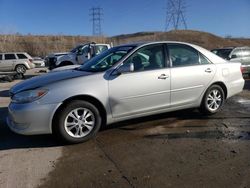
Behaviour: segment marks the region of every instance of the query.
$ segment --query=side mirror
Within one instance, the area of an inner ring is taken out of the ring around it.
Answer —
[[[133,72],[134,70],[134,64],[132,63],[127,63],[119,67],[116,71],[117,74],[121,74],[129,72]]]
[[[231,56],[231,59],[237,58],[237,54],[236,56],[235,54]]]

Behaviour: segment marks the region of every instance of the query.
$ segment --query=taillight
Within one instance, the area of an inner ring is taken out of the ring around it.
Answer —
[[[244,71],[244,67],[241,66],[240,69],[242,74]]]
[[[33,59],[29,59],[30,63],[34,62],[33,61]]]

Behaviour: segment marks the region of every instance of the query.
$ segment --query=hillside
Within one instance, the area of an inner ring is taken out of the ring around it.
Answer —
[[[140,41],[178,41],[187,42],[199,45],[208,49],[219,48],[217,47],[234,46],[241,46],[245,45],[250,46],[250,39],[223,38],[206,32],[187,30],[176,30],[178,31],[160,32],[145,32],[132,34],[115,36],[116,37],[111,37],[111,41],[113,41],[116,43],[127,43],[133,41],[133,42]]]
[[[45,36],[23,35],[0,35],[0,52],[25,51],[29,53],[34,56],[45,56],[50,53],[55,52],[61,52],[68,51],[79,43],[83,43],[91,41],[104,43],[107,42],[111,42],[115,45],[133,42],[156,41],[180,41],[193,43],[204,47],[210,49],[221,47],[230,46],[250,46],[250,39],[225,38],[214,35],[210,33],[198,31],[186,30],[176,30],[178,31],[160,32],[143,32],[131,34],[121,35],[116,36],[112,37],[101,37],[79,36]]]

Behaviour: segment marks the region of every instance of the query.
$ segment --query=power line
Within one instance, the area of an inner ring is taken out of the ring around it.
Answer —
[[[100,36],[102,35],[102,31],[101,24],[103,13],[103,9],[99,7],[92,7],[90,10],[90,15],[92,23],[92,34],[95,36]]]
[[[184,27],[184,29],[187,29],[185,14],[184,15],[186,8],[185,0],[167,0],[166,18],[165,27],[165,31],[167,31],[172,28],[175,30],[177,30],[181,28],[182,27]]]

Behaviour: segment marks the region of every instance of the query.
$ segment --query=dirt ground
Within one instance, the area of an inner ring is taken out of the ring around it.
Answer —
[[[187,110],[147,117],[115,124],[97,134],[96,138],[82,144],[62,146],[51,135],[39,136],[20,136],[9,131],[4,121],[7,113],[7,106],[9,102],[8,88],[15,83],[0,83],[0,187],[42,187],[46,188],[51,187],[106,187],[110,188],[137,187],[149,188],[174,187],[235,187],[239,188],[250,187],[250,80],[246,80],[245,88],[242,93],[229,99],[221,112],[213,116],[205,117],[195,110]]]

